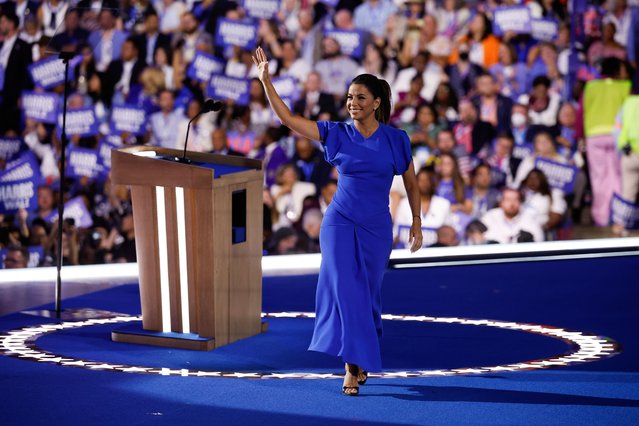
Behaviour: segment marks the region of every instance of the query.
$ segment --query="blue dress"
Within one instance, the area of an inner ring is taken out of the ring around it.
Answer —
[[[352,124],[333,122],[318,122],[318,129],[324,143],[325,159],[337,168],[339,175],[337,190],[325,214],[320,230],[320,243],[322,258],[316,294],[316,316],[313,336],[309,349],[341,357],[345,362],[356,364],[368,371],[382,371],[379,339],[382,334],[381,307],[381,284],[392,246],[392,224],[389,208],[389,192],[394,175],[401,175],[406,171],[412,159],[409,138],[405,132],[380,123],[379,128],[368,138],[364,138]]]

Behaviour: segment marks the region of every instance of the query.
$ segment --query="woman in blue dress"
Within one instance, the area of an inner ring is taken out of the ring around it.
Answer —
[[[364,74],[354,78],[348,89],[346,105],[353,123],[314,121],[293,114],[278,95],[270,79],[267,57],[262,49],[258,47],[254,60],[271,107],[284,125],[309,139],[322,141],[326,160],[337,168],[339,175],[337,191],[328,207],[321,226],[320,243],[322,258],[316,294],[316,315],[313,337],[309,349],[341,357],[347,365],[342,392],[347,395],[359,395],[359,385],[365,383],[368,371],[381,371],[380,339],[382,334],[381,307],[381,284],[392,247],[392,223],[389,208],[389,191],[394,175],[402,175],[413,214],[413,221],[410,232],[411,251],[416,251],[422,244],[420,201],[408,137],[405,132],[386,125],[390,116],[390,88],[387,82],[369,74]]]

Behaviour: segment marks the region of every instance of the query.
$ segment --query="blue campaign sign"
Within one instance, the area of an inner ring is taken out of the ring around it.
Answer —
[[[83,137],[90,136],[96,136],[99,132],[99,124],[94,109],[90,107],[83,108],[67,111],[66,130],[67,135],[71,136],[74,135],[78,135]],[[58,136],[60,136],[62,125],[62,114],[58,114]]]
[[[614,192],[611,204],[610,216],[612,223],[624,226],[625,229],[639,229],[639,204],[634,203],[624,199]]]
[[[535,167],[543,172],[546,176],[551,187],[559,189],[567,193],[573,193],[574,185],[578,169],[574,166],[560,163],[550,160],[539,158],[535,159]]]
[[[362,44],[363,37],[361,32],[357,30],[327,30],[324,34],[325,37],[334,38],[339,43],[342,53],[357,59],[363,58],[364,48]]]
[[[112,140],[107,139],[103,139],[100,143],[98,147],[98,163],[100,167],[102,175],[106,176],[111,169],[111,151],[114,149],[120,148],[121,144],[113,142]]]
[[[339,0],[320,0],[320,2],[330,7],[334,8],[339,2]]]
[[[249,101],[249,89],[250,81],[247,79],[239,79],[222,75],[212,75],[211,79],[207,88],[207,95],[212,98],[217,99],[232,99],[236,104],[243,105],[248,105]]]
[[[0,158],[9,161],[26,149],[26,145],[24,143],[20,138],[10,137],[0,137]]]
[[[297,81],[294,77],[286,76],[287,77],[274,78],[272,82],[278,94],[283,98],[287,98],[293,101],[293,102],[299,99],[301,89]]]
[[[41,93],[29,91],[22,91],[22,105],[25,118],[26,117],[42,123],[55,124],[57,118],[60,101],[60,97],[56,94],[50,93]]]
[[[501,36],[506,32],[513,32],[519,34],[530,34],[532,30],[531,17],[530,10],[525,6],[513,6],[497,7],[493,13],[493,27],[495,35]]]
[[[126,132],[127,133],[140,136],[146,132],[146,112],[143,108],[132,105],[114,105],[111,112],[110,123],[110,127],[112,132],[117,134]]]
[[[27,179],[4,181],[0,181],[0,213],[7,214],[15,214],[19,209],[34,210],[37,206],[37,182],[39,178],[32,177]]]
[[[92,217],[86,206],[83,198],[79,196],[68,201],[64,204],[63,217],[65,219],[73,219],[74,223],[77,228],[88,228],[93,226],[93,222]],[[49,215],[46,220],[51,223],[55,222],[58,218],[57,211]]]
[[[252,50],[256,47],[256,43],[258,30],[258,26],[256,22],[252,20],[236,21],[237,20],[219,19],[216,30],[215,41],[218,46],[226,47],[231,46],[238,46],[246,50]]]
[[[243,7],[247,12],[249,16],[260,19],[271,19],[276,15],[280,8],[280,0],[243,0],[242,3]]]
[[[29,71],[33,81],[36,86],[44,89],[48,89],[64,83],[65,66],[62,60],[56,57],[52,57],[37,62],[29,66]],[[69,81],[74,81],[74,73],[73,71],[75,67],[70,64],[69,71]]]
[[[33,153],[27,150],[22,152],[18,157],[6,164],[6,168],[0,175],[0,182],[13,182],[28,179],[32,180],[37,183],[41,177],[39,162]]]
[[[534,151],[534,145],[531,143],[525,143],[527,144],[520,145],[516,145],[514,146],[512,156],[515,158],[519,159],[523,159],[528,157],[531,156]]]
[[[225,62],[215,56],[199,51],[196,53],[194,58],[187,70],[187,77],[203,82],[208,82],[213,74],[223,74],[225,69]]]
[[[74,178],[87,177],[93,179],[99,176],[101,169],[98,159],[98,149],[92,149],[74,147],[69,147],[66,171],[67,176]]]
[[[551,19],[532,19],[531,24],[531,33],[533,38],[537,40],[544,41],[555,41],[558,35],[559,29],[559,24],[557,20]]]

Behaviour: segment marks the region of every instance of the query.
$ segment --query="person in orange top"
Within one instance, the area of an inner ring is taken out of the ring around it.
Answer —
[[[492,24],[489,18],[482,12],[478,12],[471,20],[468,34],[459,40],[456,45],[467,43],[470,47],[469,57],[471,62],[488,69],[499,61],[499,48],[501,43],[500,39],[492,33]],[[459,53],[456,47],[449,58],[449,63],[456,64],[459,58]]]

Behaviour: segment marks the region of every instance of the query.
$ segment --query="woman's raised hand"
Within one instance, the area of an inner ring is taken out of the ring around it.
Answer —
[[[264,51],[261,47],[258,47],[255,52],[255,56],[251,56],[258,70],[258,77],[263,83],[265,79],[269,77],[268,64],[268,60]]]

